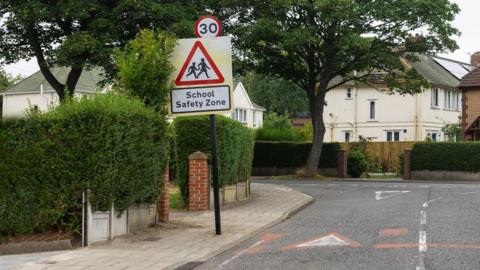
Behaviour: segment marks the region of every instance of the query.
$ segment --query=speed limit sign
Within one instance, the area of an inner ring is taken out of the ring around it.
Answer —
[[[220,36],[220,35],[222,31],[222,27],[221,23],[219,19],[213,16],[204,16],[197,20],[197,21],[195,25],[195,33],[198,38],[209,38],[216,37]]]

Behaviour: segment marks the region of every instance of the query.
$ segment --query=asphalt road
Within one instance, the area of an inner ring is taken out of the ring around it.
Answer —
[[[435,269],[480,269],[480,184],[474,184],[355,182],[314,182],[288,181],[267,181],[300,190],[314,197],[314,203],[284,222],[266,231],[233,249],[206,262],[195,269],[199,270],[266,269],[386,269],[412,270]]]

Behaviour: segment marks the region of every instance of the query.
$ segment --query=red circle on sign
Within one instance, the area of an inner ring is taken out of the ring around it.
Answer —
[[[200,38],[206,37],[199,32],[199,26],[204,20],[209,19],[213,20],[215,22],[218,29],[218,30],[215,36],[218,37],[221,35],[222,31],[222,26],[221,22],[217,17],[208,15],[209,16],[203,16],[201,17],[196,21],[194,30],[196,35],[199,39]]]

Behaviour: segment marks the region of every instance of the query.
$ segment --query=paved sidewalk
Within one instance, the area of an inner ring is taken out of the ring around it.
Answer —
[[[223,235],[215,237],[213,211],[207,212],[172,212],[171,217],[172,223],[168,225],[150,229],[144,233],[116,239],[106,243],[72,251],[63,252],[37,261],[24,264],[13,268],[23,270],[44,270],[63,269],[67,270],[88,269],[116,270],[125,269],[174,269],[190,262],[202,262],[236,245],[257,233],[285,219],[292,213],[306,205],[313,200],[310,196],[287,187],[267,184],[252,184],[252,195],[250,199],[222,209],[222,223]]]

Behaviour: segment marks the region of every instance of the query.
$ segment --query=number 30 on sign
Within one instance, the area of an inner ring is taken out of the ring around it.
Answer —
[[[219,19],[213,16],[203,16],[196,22],[195,27],[195,33],[198,38],[209,38],[218,37],[220,36],[222,31],[222,27],[221,23]]]

